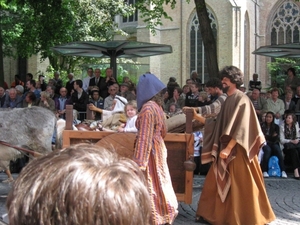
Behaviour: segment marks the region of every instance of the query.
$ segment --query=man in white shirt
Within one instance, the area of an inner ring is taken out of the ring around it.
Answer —
[[[87,75],[89,75],[83,79],[83,84],[82,89],[86,92],[88,93],[89,83],[90,83],[90,79],[94,77],[93,68],[89,68],[87,71]]]
[[[110,85],[108,90],[109,96],[104,99],[104,109],[107,110],[112,110],[112,108],[113,102],[117,92],[116,87],[115,89],[114,85]]]

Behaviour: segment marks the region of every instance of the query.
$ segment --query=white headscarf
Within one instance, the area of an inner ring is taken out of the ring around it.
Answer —
[[[127,99],[121,96],[116,95],[114,99],[115,100],[116,100],[115,106],[114,107],[111,111],[107,110],[102,110],[102,120],[104,121],[115,113],[120,112],[124,112],[125,104],[127,104]]]
[[[127,99],[121,96],[116,95],[114,99],[115,101],[116,99],[116,103],[112,111],[115,112],[124,112],[125,103],[126,104],[128,103]]]

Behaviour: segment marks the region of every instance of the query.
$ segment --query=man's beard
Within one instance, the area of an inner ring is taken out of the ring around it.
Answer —
[[[223,92],[226,93],[228,92],[229,88],[229,86],[225,86],[227,87],[223,87]]]

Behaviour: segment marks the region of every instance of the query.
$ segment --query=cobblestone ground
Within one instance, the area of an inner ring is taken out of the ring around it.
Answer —
[[[300,181],[292,178],[285,179],[279,178],[265,178],[265,183],[268,195],[273,209],[277,219],[268,225],[300,225]],[[182,203],[179,204],[179,214],[174,223],[174,225],[191,225],[195,224],[199,225],[203,223],[195,223],[195,214],[197,209],[197,205],[204,181],[204,176],[196,176],[194,179],[193,200],[192,204],[189,205]]]
[[[285,179],[277,178],[267,178],[265,181],[266,188],[273,209],[277,218],[276,220],[268,225],[300,225],[300,181],[290,178]],[[191,205],[189,205],[182,203],[179,204],[179,214],[174,223],[174,225],[201,225],[201,223],[195,223],[195,214],[197,207],[197,205],[204,181],[205,177],[203,176],[195,176],[194,181],[193,197],[193,201]],[[3,184],[2,180],[6,179],[6,175],[0,172],[0,225],[2,225],[1,220],[7,221],[6,211],[5,204],[7,194],[10,189],[10,184]],[[17,173],[12,175],[16,177]]]

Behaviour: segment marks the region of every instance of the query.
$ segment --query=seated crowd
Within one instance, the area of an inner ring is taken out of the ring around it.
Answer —
[[[89,68],[87,72],[88,75],[82,80],[79,79],[75,80],[72,73],[68,74],[68,81],[64,87],[57,71],[54,75],[54,78],[49,80],[47,85],[43,76],[39,76],[39,81],[35,82],[30,75],[26,83],[26,87],[23,87],[17,75],[14,84],[17,84],[6,93],[4,88],[0,87],[0,102],[2,108],[30,107],[34,105],[45,107],[54,112],[58,118],[65,118],[65,113],[66,105],[73,105],[73,108],[79,112],[78,121],[84,121],[84,114],[81,112],[86,112],[87,108],[93,111],[94,120],[100,120],[104,121],[110,117],[112,121],[117,121],[117,123],[109,126],[109,129],[120,132],[136,132],[135,123],[137,114],[135,86],[126,76],[120,86],[113,76],[111,68],[107,68],[105,72],[105,77],[101,77],[101,70]],[[258,75],[254,73],[253,78],[249,83],[249,92],[246,92],[245,87],[241,87],[241,91],[248,95],[256,111],[257,116],[261,123],[262,129],[266,139],[266,143],[262,148],[261,166],[264,177],[268,177],[268,166],[271,156],[277,156],[281,173],[280,176],[285,178],[287,177],[286,170],[291,169],[294,173],[294,177],[299,179],[300,156],[300,143],[298,144],[300,135],[298,122],[294,112],[300,111],[300,84],[294,88],[290,83],[286,82],[284,89],[284,94],[280,96],[280,91],[277,87],[272,89],[267,93],[261,92],[261,84],[258,80]],[[164,96],[164,110],[168,119],[183,113],[185,107],[194,107],[197,112],[207,117],[212,117],[217,116],[223,103],[226,99],[226,94],[222,92],[222,82],[216,78],[211,79],[204,85],[198,77],[197,73],[193,71],[191,76],[182,87],[176,82],[176,78],[170,76]],[[196,174],[200,173],[202,139],[204,131],[200,129],[194,131],[195,141],[195,161],[197,165]],[[294,73],[293,69],[290,73]],[[125,114],[125,118],[121,116]]]

